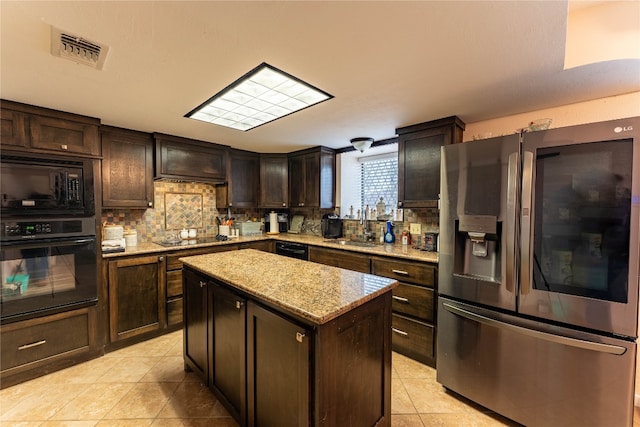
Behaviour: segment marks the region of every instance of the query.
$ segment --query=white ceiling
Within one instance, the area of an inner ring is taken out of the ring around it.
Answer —
[[[0,1],[1,24],[0,93],[1,98],[97,117],[105,124],[151,132],[160,132],[209,141],[260,152],[285,152],[318,144],[341,149],[352,137],[365,136],[378,140],[393,137],[396,128],[453,115],[468,123],[621,94],[640,90],[640,58],[607,60],[564,70],[565,42],[568,14],[567,1],[375,1],[290,1],[286,2],[152,1]],[[186,113],[263,61],[335,95],[331,100],[246,132],[237,131],[185,118]],[[50,55],[50,25],[111,48],[102,71]],[[634,1],[631,21],[635,31],[640,30],[640,2]],[[580,10],[603,2],[585,2]]]

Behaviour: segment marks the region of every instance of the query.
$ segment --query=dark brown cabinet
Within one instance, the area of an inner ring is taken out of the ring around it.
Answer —
[[[260,154],[260,207],[265,208],[285,208],[289,206],[288,173],[288,158],[286,154]]]
[[[65,312],[14,323],[4,324],[0,327],[0,337],[2,344],[0,348],[0,382],[2,389],[24,381],[101,355],[103,351],[96,338],[96,308],[90,307]]]
[[[0,107],[2,111],[2,145],[10,146],[15,149],[25,149],[38,152],[51,152],[75,154],[98,157],[101,153],[99,133],[100,119],[79,115],[10,101],[2,100]]]
[[[109,261],[108,272],[110,342],[115,342],[144,334],[162,331],[166,326],[166,296],[165,273],[165,257],[153,255],[118,259]]]
[[[28,146],[26,122],[26,115],[20,112],[5,109],[5,104],[3,101],[0,111],[0,118],[1,126],[0,130],[2,137],[1,141],[3,147],[8,147],[12,146],[24,148]]]
[[[447,118],[396,129],[398,137],[398,208],[412,208],[437,207],[440,193],[440,174],[441,146],[462,141],[462,135],[465,125],[459,118],[453,116]]]
[[[391,293],[382,295],[322,325],[310,325],[289,313],[267,306],[236,288],[187,267],[184,271],[184,352],[185,368],[193,370],[212,390],[241,426],[322,426],[341,426],[347,418],[353,426],[390,426],[391,336]]]
[[[156,166],[155,173],[156,178],[199,181],[218,183],[224,183],[227,179],[227,165],[228,147],[216,144],[168,135],[155,133]]]
[[[335,208],[335,151],[326,147],[317,147],[315,148],[298,151],[289,154],[288,166],[289,178],[289,207],[322,208]]]
[[[309,261],[365,273],[370,273],[371,267],[370,256],[344,250],[325,248],[317,246],[309,246]]]
[[[247,312],[247,400],[248,426],[270,426],[293,427],[310,425],[310,343],[311,335],[308,330],[249,300]]]
[[[227,179],[225,185],[216,186],[216,206],[218,209],[227,207],[248,208],[257,208],[259,203],[260,181],[260,154],[252,152],[234,149],[229,150]]]
[[[245,413],[247,392],[245,388],[246,380],[246,338],[247,300],[229,289],[213,282],[210,286],[212,298],[213,316],[209,341],[213,340],[212,364],[209,374],[209,383],[217,393],[219,399],[224,399],[233,416],[243,425],[245,421]]]
[[[150,134],[112,127],[102,126],[101,131],[103,158],[102,165],[103,201],[103,208],[138,208],[143,209],[153,207],[153,148],[153,140]]]
[[[183,274],[184,285],[183,289],[184,319],[183,351],[185,367],[195,372],[208,385],[210,362],[210,356],[209,345],[213,343],[209,338],[209,325],[210,311],[208,278],[190,270],[186,270]]]
[[[393,350],[431,366],[435,366],[436,360],[435,344],[436,326],[436,283],[437,271],[435,266],[422,263],[378,257],[372,257],[372,274],[392,278],[399,280],[399,286],[393,290],[392,303],[393,315],[392,313]]]
[[[182,250],[170,253],[166,257],[166,300],[167,322],[168,328],[173,328],[183,324],[183,265],[179,258],[190,256],[233,250],[237,250],[239,246],[235,245],[226,244],[224,245]]]

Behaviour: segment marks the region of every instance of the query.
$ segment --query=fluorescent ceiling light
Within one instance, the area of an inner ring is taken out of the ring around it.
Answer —
[[[246,131],[334,97],[333,96],[265,63],[262,63],[196,108],[185,115],[187,117],[239,130]]]

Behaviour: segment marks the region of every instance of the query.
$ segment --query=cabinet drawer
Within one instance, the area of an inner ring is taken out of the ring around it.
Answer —
[[[430,325],[398,315],[392,314],[392,346],[393,350],[424,363],[432,363],[435,356],[434,349],[434,327]]]
[[[174,298],[167,301],[167,323],[169,326],[181,323],[183,320],[183,297]]]
[[[173,271],[168,271],[166,276],[167,278],[167,298],[179,296],[183,294],[182,274],[182,270],[175,270]]]
[[[395,259],[379,258],[372,258],[371,270],[373,274],[396,279],[399,281],[414,283],[431,287],[435,287],[435,267],[427,264],[399,260]]]
[[[392,291],[393,295],[392,310],[396,312],[416,317],[431,323],[434,321],[434,289],[412,285],[400,282],[399,286]]]
[[[166,265],[167,271],[176,270],[182,270],[182,262],[179,261],[180,258],[197,255],[210,253],[227,251],[232,250],[237,250],[239,246],[235,245],[224,244],[226,245],[215,246],[196,249],[188,250],[182,250],[178,252],[171,254],[167,256],[167,263]]]
[[[370,273],[370,260],[369,256],[343,250],[327,249],[313,246],[309,246],[309,261],[365,273]]]
[[[80,349],[85,350],[89,347],[88,314],[85,310],[85,312],[73,314],[67,313],[24,322],[24,326],[13,324],[3,327],[1,332],[2,342],[0,354],[0,371],[40,360],[71,351]]]

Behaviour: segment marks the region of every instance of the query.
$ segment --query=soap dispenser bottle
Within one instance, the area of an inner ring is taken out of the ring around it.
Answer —
[[[384,238],[385,243],[394,243],[395,241],[395,236],[393,232],[393,225],[392,221],[387,221],[387,229],[385,233]]]

